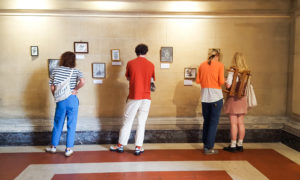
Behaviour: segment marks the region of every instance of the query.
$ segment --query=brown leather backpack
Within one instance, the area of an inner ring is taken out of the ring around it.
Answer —
[[[223,90],[223,92],[228,93],[228,96],[236,96],[239,98],[240,98],[246,95],[246,89],[247,83],[251,74],[250,75],[250,71],[246,70],[241,72],[239,72],[239,69],[235,67],[230,67],[230,69],[226,71],[233,72],[234,72],[233,77],[233,79],[231,87],[228,89]],[[237,79],[239,79],[239,80],[237,83]]]

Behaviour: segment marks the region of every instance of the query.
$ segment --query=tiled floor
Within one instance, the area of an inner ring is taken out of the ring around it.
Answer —
[[[26,147],[0,147],[0,179],[53,179],[96,179],[119,180],[123,179],[164,180],[170,179],[174,180],[197,179],[268,179],[300,180],[300,153],[285,146],[279,143],[259,143],[255,144],[244,144],[246,150],[242,153],[231,153],[220,150],[220,153],[216,155],[203,155],[201,144],[144,144],[145,153],[140,156],[133,156],[133,145],[129,145],[124,153],[108,152],[109,145],[83,145],[75,147],[75,154],[68,158],[64,157],[63,152],[64,147],[62,145],[57,149],[61,151],[55,154],[48,154],[43,152],[43,147],[34,146]],[[227,144],[217,144],[215,148],[220,149]]]

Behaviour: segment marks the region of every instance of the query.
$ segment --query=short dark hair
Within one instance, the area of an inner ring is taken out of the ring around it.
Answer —
[[[76,60],[75,62],[76,58],[74,57],[76,57],[74,53],[69,51],[66,52],[61,55],[60,62],[60,66],[68,67],[73,68],[76,66]]]
[[[140,44],[136,46],[135,51],[135,52],[137,56],[141,55],[145,55],[148,51],[148,46],[144,44]]]

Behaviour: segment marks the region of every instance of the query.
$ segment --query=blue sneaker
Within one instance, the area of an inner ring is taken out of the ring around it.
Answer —
[[[136,147],[135,150],[135,155],[139,155],[144,152],[144,149],[141,147]]]
[[[110,151],[116,152],[115,151],[120,153],[124,152],[124,150],[123,145],[113,145],[110,147]]]

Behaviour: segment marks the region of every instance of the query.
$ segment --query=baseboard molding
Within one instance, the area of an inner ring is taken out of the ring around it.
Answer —
[[[197,143],[201,142],[202,138],[202,130],[198,129],[192,130],[146,130],[144,143]],[[10,133],[6,132],[2,132],[0,135],[0,145],[5,146],[32,145],[49,145],[51,138],[51,132],[14,132]],[[77,131],[76,134],[75,144],[110,144],[117,143],[118,139],[119,133],[118,131]],[[281,142],[283,138],[283,132],[285,136],[289,133],[279,129],[247,129],[246,132],[245,142]],[[230,142],[230,129],[219,129],[216,138],[216,142]],[[63,132],[61,138],[60,144],[66,144],[66,132]],[[129,143],[134,143],[135,131],[132,131],[129,139]],[[296,139],[296,135],[294,138]]]
[[[300,137],[299,137],[295,135],[290,133],[283,130],[282,131],[282,135],[281,142],[286,145],[300,152]]]

